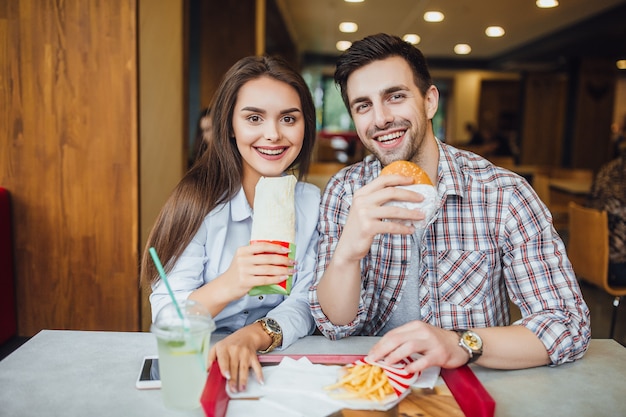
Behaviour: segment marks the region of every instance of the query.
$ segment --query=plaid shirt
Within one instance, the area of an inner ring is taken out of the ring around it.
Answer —
[[[553,227],[551,214],[526,181],[516,174],[495,166],[480,156],[438,142],[440,157],[438,171],[438,207],[421,240],[421,264],[419,270],[419,299],[422,321],[447,329],[505,326],[510,324],[509,297],[521,309],[522,319],[515,323],[526,327],[535,333],[545,346],[553,364],[568,362],[582,357],[588,346],[590,335],[589,311],[584,301],[562,241]],[[352,335],[376,335],[389,319],[401,294],[407,271],[411,248],[409,236],[384,234],[375,237],[369,253],[361,260],[362,286],[357,318],[345,326],[336,326],[324,315],[317,297],[317,286],[330,260],[346,222],[354,192],[380,175],[381,163],[371,155],[360,162],[344,169],[332,178],[326,188],[322,201],[318,226],[321,236],[316,277],[309,294],[312,313],[320,330],[328,338],[337,339]]]

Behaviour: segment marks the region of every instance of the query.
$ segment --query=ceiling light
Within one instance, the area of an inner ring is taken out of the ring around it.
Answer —
[[[348,49],[353,44],[349,41],[338,41],[336,44],[336,48],[340,51],[344,51]]]
[[[537,7],[542,8],[550,8],[557,7],[559,4],[558,0],[536,0],[536,3]]]
[[[419,44],[419,43],[421,40],[420,36],[416,34],[406,34],[403,36],[403,40],[414,45]]]
[[[620,59],[622,60],[618,60],[616,63],[617,68],[621,70],[626,70],[626,59]]]
[[[440,22],[444,20],[444,14],[438,11],[427,11],[424,15],[424,20],[428,22]]]
[[[352,3],[359,3],[365,1],[363,0],[345,0],[345,2]]]
[[[459,55],[465,55],[470,53],[471,51],[471,47],[467,44],[456,44],[454,48],[454,52]]]
[[[356,23],[352,22],[341,22],[339,25],[339,30],[344,33],[353,33],[357,31],[358,30],[358,26]]]
[[[505,33],[504,29],[502,27],[498,26],[490,26],[486,28],[485,32],[488,37],[502,37]]]

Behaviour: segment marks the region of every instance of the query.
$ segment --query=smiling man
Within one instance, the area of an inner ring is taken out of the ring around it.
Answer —
[[[356,42],[338,60],[335,77],[363,145],[372,153],[362,161],[344,169],[331,179],[323,195],[318,228],[322,237],[319,245],[317,275],[309,294],[312,312],[322,333],[333,340],[351,335],[385,335],[370,351],[370,358],[394,363],[415,352],[424,355],[408,368],[416,372],[432,365],[451,369],[473,361],[490,368],[514,369],[569,362],[584,356],[590,337],[589,314],[563,244],[553,226],[550,213],[526,181],[514,173],[495,166],[478,155],[444,144],[433,135],[432,120],[437,110],[439,94],[430,77],[424,56],[418,49],[396,37],[379,33]],[[381,168],[396,160],[410,160],[425,169],[437,190],[435,213],[422,231],[406,225],[425,218],[421,211],[389,205],[390,201],[415,203],[424,200],[420,194],[398,187],[411,184],[411,179],[396,175],[380,175]],[[510,323],[509,298],[522,310],[521,320]]]

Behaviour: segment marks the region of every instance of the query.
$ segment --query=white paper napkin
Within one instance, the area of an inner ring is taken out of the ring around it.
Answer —
[[[248,415],[247,412],[260,416],[259,410],[266,410],[268,416],[304,417],[324,417],[342,409],[388,410],[394,406],[406,396],[410,390],[406,391],[401,397],[395,397],[383,403],[375,401],[353,400],[346,401],[334,399],[324,387],[331,385],[337,382],[342,366],[333,365],[313,364],[306,357],[297,360],[290,358],[284,358],[278,366],[264,366],[263,371],[265,383],[262,385],[257,382],[253,373],[250,374],[246,391],[241,393],[233,393],[226,389],[231,399],[226,417],[241,415]],[[439,373],[439,367],[433,367],[422,372],[412,386],[419,388],[432,388],[436,384]],[[253,398],[260,400],[244,400]]]
[[[397,186],[397,188],[405,189],[419,193],[423,195],[424,200],[420,203],[392,201],[385,203],[386,206],[396,206],[414,210],[419,209],[423,211],[425,217],[423,220],[411,221],[397,221],[406,225],[412,225],[417,229],[424,229],[435,213],[437,205],[436,203],[437,195],[437,191],[434,186],[426,184],[412,184],[414,185],[402,186]]]

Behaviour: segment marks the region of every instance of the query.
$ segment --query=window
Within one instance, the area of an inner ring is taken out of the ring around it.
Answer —
[[[332,77],[326,76],[322,78],[323,98],[322,121],[322,130],[332,132],[354,131],[354,125],[342,99],[341,94]]]

